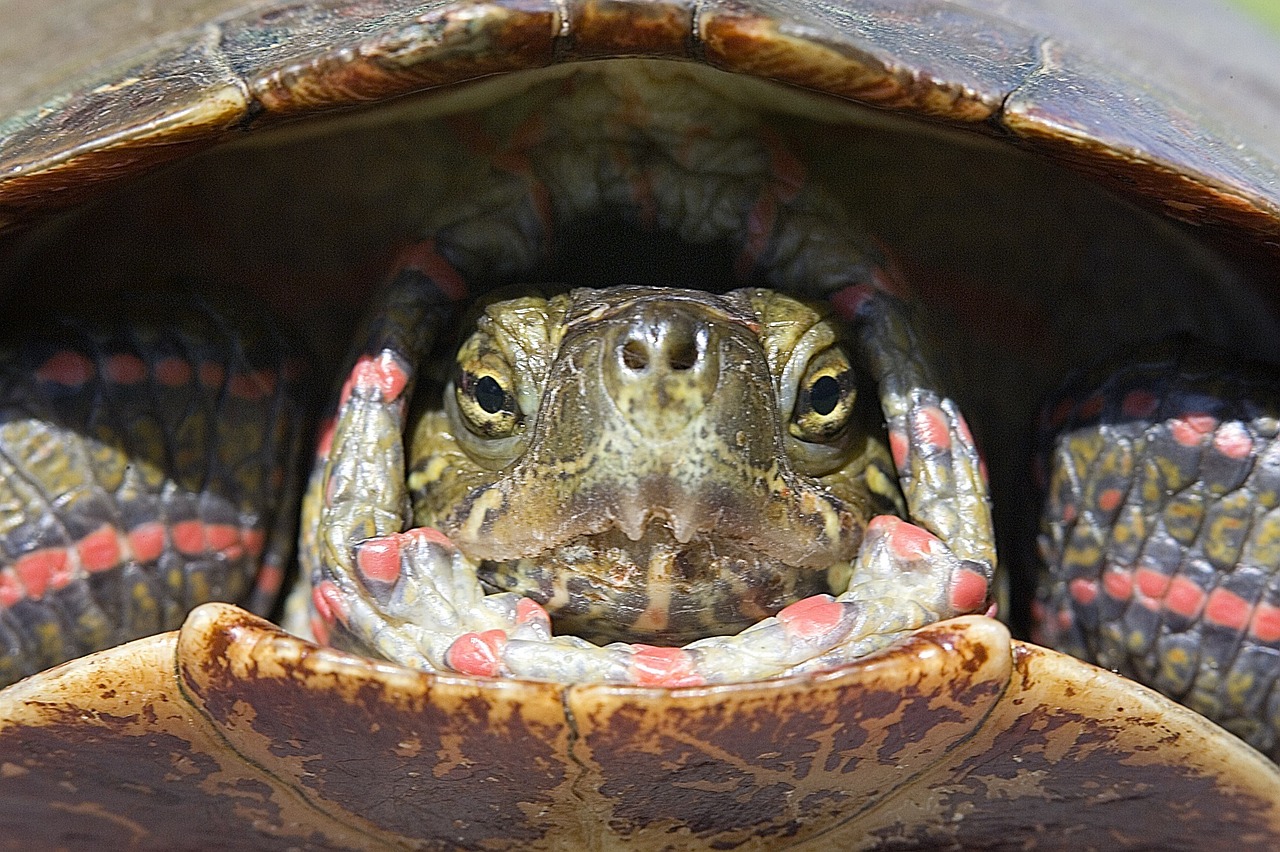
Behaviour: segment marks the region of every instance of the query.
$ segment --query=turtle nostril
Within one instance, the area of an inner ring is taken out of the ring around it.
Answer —
[[[649,365],[649,354],[646,346],[640,340],[630,339],[622,348],[622,362],[629,369],[637,372],[642,371]]]
[[[696,341],[692,338],[687,338],[679,341],[671,347],[668,356],[668,362],[672,370],[682,371],[690,369],[697,363],[699,355]]]

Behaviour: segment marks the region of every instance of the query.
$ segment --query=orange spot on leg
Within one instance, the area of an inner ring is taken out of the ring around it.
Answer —
[[[38,381],[49,382],[69,387],[79,387],[91,380],[96,374],[95,366],[89,358],[79,353],[64,350],[56,353],[44,362],[35,372],[35,376]]]
[[[25,554],[14,562],[14,571],[30,597],[38,599],[42,597],[52,584],[54,574],[66,571],[68,556],[65,548],[45,548]]]
[[[988,594],[988,584],[985,576],[969,568],[960,568],[953,577],[951,595],[951,607],[954,612],[961,613],[967,613],[979,611],[986,602]]]
[[[75,547],[83,568],[90,572],[99,572],[118,566],[121,561],[120,543],[116,529],[109,524],[105,524],[83,538]]]
[[[1193,619],[1198,616],[1204,604],[1206,595],[1203,589],[1193,581],[1185,577],[1175,576],[1170,582],[1168,590],[1164,598],[1164,607],[1169,611],[1189,619]]]
[[[446,654],[446,664],[459,673],[477,676],[495,677],[501,673],[501,656],[507,642],[507,637],[503,630],[495,629],[478,633],[472,632],[458,637],[452,644]]]
[[[1068,582],[1068,590],[1073,600],[1082,605],[1090,605],[1095,602],[1099,589],[1097,581],[1081,578],[1075,578]]]
[[[822,594],[809,597],[796,602],[779,611],[776,616],[779,622],[783,624],[788,634],[805,638],[813,638],[825,635],[840,625],[844,619],[844,607],[829,595]]]
[[[394,583],[399,578],[401,570],[401,553],[399,535],[391,535],[365,540],[356,547],[356,565],[361,574],[367,579],[385,583]]]
[[[165,542],[165,528],[160,522],[148,522],[139,525],[128,532],[126,538],[134,559],[142,563],[153,562],[163,553]]]
[[[1205,608],[1205,619],[1221,627],[1236,631],[1242,630],[1248,624],[1251,608],[1251,604],[1235,593],[1225,588],[1216,588],[1209,594]]]
[[[695,671],[693,655],[681,648],[658,647],[639,644],[632,646],[636,649],[630,660],[629,676],[636,685],[647,686],[674,687],[700,685],[705,683],[705,679]]]

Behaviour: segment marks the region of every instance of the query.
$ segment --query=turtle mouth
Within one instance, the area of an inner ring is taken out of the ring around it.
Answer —
[[[538,556],[480,563],[478,577],[492,591],[510,591],[535,599],[549,611],[558,632],[569,633],[596,643],[623,641],[675,646],[711,636],[735,634],[802,598],[831,591],[833,570],[801,569],[771,557],[734,538],[702,531],[678,533],[670,523],[650,521],[635,536],[618,525],[597,533],[580,536],[553,547]]]

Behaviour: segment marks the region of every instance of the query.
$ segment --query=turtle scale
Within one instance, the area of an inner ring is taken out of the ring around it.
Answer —
[[[45,74],[28,72],[0,94],[0,114],[13,115],[0,132],[0,208],[14,230],[100,192],[112,183],[245,132],[325,109],[552,62],[623,54],[694,58],[724,69],[794,84],[1020,142],[1120,189],[1122,195],[1273,256],[1278,244],[1275,136],[1264,133],[1276,79],[1273,53],[1239,27],[1205,24],[1202,9],[1186,3],[1163,10],[1157,27],[1167,36],[1184,23],[1216,44],[1211,74],[1175,71],[1204,64],[1177,60],[1198,50],[1170,38],[1140,40],[1138,51],[1127,41],[1152,24],[1142,6],[1123,11],[1089,4],[1084,20],[1109,22],[1097,33],[1059,18],[1048,3],[1022,4],[1017,12],[986,3],[865,4],[855,12],[823,3],[307,4],[220,16],[206,7],[189,17],[175,13],[181,23],[214,21],[173,35],[145,57],[103,65],[103,48],[60,52],[86,58]],[[1038,831],[1091,831],[1099,843],[1267,845],[1276,825],[1274,770],[1198,718],[1166,705],[1148,692],[1043,650],[1013,644],[988,621],[937,626],[884,657],[906,661],[907,681],[917,684],[922,661],[948,661],[967,671],[977,660],[1009,660],[1010,683],[985,718],[988,734],[945,740],[955,757],[916,775],[914,786],[894,794],[897,807],[846,808],[825,823],[744,813],[742,804],[702,809],[695,804],[679,814],[693,834],[680,836],[708,846],[822,839],[927,848],[939,844],[1045,839]],[[98,746],[123,732],[164,748],[155,721],[197,741],[196,756],[175,766],[203,783],[185,800],[205,809],[211,790],[232,790],[266,828],[256,836],[237,826],[228,842],[259,846],[288,833],[315,847],[367,845],[393,834],[357,835],[350,811],[326,817],[306,787],[265,757],[289,740],[222,747],[222,734],[191,734],[204,711],[183,710],[201,671],[215,677],[239,638],[269,655],[244,665],[238,682],[251,689],[292,653],[315,662],[325,697],[334,695],[336,676],[366,666],[379,707],[457,687],[493,711],[503,690],[521,691],[520,713],[533,712],[532,686],[404,674],[253,632],[266,629],[229,610],[199,610],[177,639],[171,633],[62,668],[6,693],[5,733],[37,739],[85,712],[101,727],[78,730]],[[49,749],[64,762],[42,776],[36,765],[5,764],[1,775],[15,792],[0,799],[22,805],[12,818],[40,836],[60,825],[29,805],[67,791],[71,808],[100,830],[124,830],[136,842],[171,847],[190,839],[146,825],[152,794],[140,789],[140,802],[89,792],[83,799],[61,785],[57,794],[42,792],[40,777],[59,777],[65,782],[80,767],[75,754]],[[671,823],[644,824],[656,814],[666,817],[675,802],[634,798],[634,766],[623,756],[606,813],[620,807],[620,819],[588,819],[580,835],[544,833],[540,842],[558,844],[558,836],[610,843],[635,828],[656,846],[669,842]],[[625,706],[630,701],[650,700],[659,726],[680,718],[706,722],[699,690],[645,691],[610,687],[574,687],[577,693]],[[572,706],[577,742],[626,734],[636,715]],[[1110,765],[1099,799],[1132,804],[1108,818],[1060,803]],[[158,36],[182,28],[166,15],[137,30],[134,42],[91,35],[119,56],[138,57]],[[1166,756],[1198,761],[1186,763],[1173,784],[1162,762],[1154,785],[1133,768],[1158,751],[1130,734],[1151,731]],[[1020,802],[1058,802],[1057,809],[1011,814],[1008,807],[984,807],[994,793],[1006,805],[1012,788],[1051,781]],[[864,667],[769,687],[807,708],[813,682],[859,676]],[[512,842],[491,825],[460,839],[449,826],[435,834],[435,842]],[[791,799],[794,754],[783,749],[782,796],[748,798],[749,808]],[[1013,685],[1061,689],[1033,711]],[[1233,72],[1251,82],[1251,102],[1215,85]],[[122,686],[138,687],[144,672],[157,703],[173,712],[159,714]],[[846,790],[820,786],[805,801],[840,801]],[[152,777],[169,756],[150,752],[139,777]],[[744,756],[752,768],[778,759],[758,746]],[[964,62],[947,49],[956,33],[966,33]],[[238,753],[255,753],[248,776],[237,777]],[[905,735],[884,747],[884,754],[903,758]],[[746,701],[757,686],[713,693]],[[253,722],[238,718],[221,730],[238,734]],[[377,34],[380,23],[407,22],[401,31]],[[148,101],[167,107],[148,117],[137,108]],[[23,40],[42,56],[56,55],[36,39]],[[136,739],[112,755],[137,756]],[[929,814],[914,824],[904,824],[899,814]],[[59,706],[51,682],[67,685]],[[877,693],[900,698],[902,683]]]

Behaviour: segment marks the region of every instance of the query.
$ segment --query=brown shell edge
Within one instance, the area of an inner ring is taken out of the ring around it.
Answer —
[[[1280,770],[1194,714],[1118,677],[1058,654],[1009,640],[1005,627],[973,616],[936,625],[859,664],[820,676],[737,686],[667,690],[480,680],[423,674],[310,645],[233,606],[212,603],[194,611],[181,631],[131,643],[30,678],[0,695],[0,820],[12,835],[46,846],[171,848],[217,842],[232,848],[368,848],[408,843],[476,848],[775,848],[791,844],[830,848],[934,848],[940,843],[981,844],[994,838],[1148,848],[1154,836],[1169,848],[1272,847],[1280,836]]]
[[[946,25],[960,33],[979,27],[996,47],[981,57],[949,58],[909,21],[895,29],[873,1],[861,17],[842,7],[794,2],[787,20],[750,2],[671,0],[575,0],[565,3],[512,1],[430,4],[419,14],[405,14],[392,3],[354,3],[348,15],[376,22],[369,37],[350,39],[336,8],[327,27],[291,20],[285,10],[262,10],[226,16],[137,60],[98,70],[95,84],[67,94],[9,125],[17,129],[0,140],[0,231],[93,196],[114,181],[132,177],[234,135],[304,115],[369,103],[500,73],[607,56],[645,56],[687,59],[933,120],[1013,137],[1173,217],[1229,232],[1241,230],[1266,250],[1280,253],[1280,200],[1264,193],[1266,181],[1223,143],[1202,151],[1200,141],[1180,150],[1160,130],[1180,123],[1177,99],[1138,80],[1123,96],[1141,92],[1143,121],[1133,121],[1127,103],[1115,110],[1112,74],[1091,71],[1089,61],[1011,22],[961,7],[922,3],[919,15],[950,15]],[[279,50],[279,64],[256,67],[264,38],[295,27],[309,37]]]

